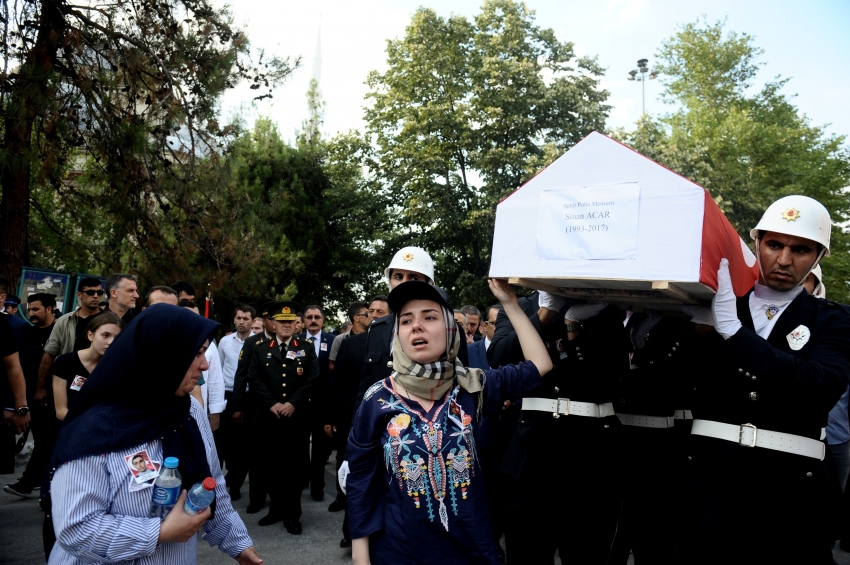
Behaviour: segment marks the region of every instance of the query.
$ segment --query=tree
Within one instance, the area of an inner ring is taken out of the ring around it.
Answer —
[[[665,88],[664,101],[679,106],[675,111],[656,120],[643,116],[634,132],[619,132],[620,137],[637,150],[706,188],[744,239],[750,242],[749,233],[770,203],[785,195],[802,194],[820,200],[830,211],[834,224],[831,236],[831,256],[823,261],[824,277],[830,298],[844,302],[850,298],[847,282],[850,278],[849,236],[839,225],[850,220],[850,196],[842,189],[850,184],[850,156],[843,136],[827,135],[822,128],[813,126],[782,91],[789,80],[779,78],[767,83],[756,94],[749,94],[760,65],[759,57],[763,54],[750,35],[724,31],[725,23],[700,21],[684,25],[658,51],[659,68]]]
[[[200,159],[224,148],[237,131],[218,122],[216,104],[221,93],[241,80],[249,80],[260,98],[271,97],[271,89],[282,81],[297,63],[275,57],[251,57],[246,35],[233,26],[228,10],[214,8],[205,0],[121,0],[111,3],[72,4],[63,0],[42,0],[0,5],[4,66],[0,79],[3,144],[0,148],[0,267],[13,281],[29,258],[30,209],[35,208],[42,242],[61,241],[66,247],[80,241],[77,236],[92,230],[111,243],[109,256],[98,255],[100,263],[126,266],[126,254],[144,254],[155,263],[165,263],[168,254],[159,250],[199,252],[214,262],[218,253],[201,214],[213,210],[197,191],[200,179],[214,175]],[[68,182],[68,169],[80,169],[76,182]]]
[[[390,214],[398,225],[396,236],[385,241],[390,249],[415,243],[430,251],[436,262],[438,284],[447,288],[456,301],[484,305],[490,302],[485,279],[488,272],[496,203],[590,131],[604,128],[607,92],[598,88],[602,70],[592,58],[575,58],[572,43],[558,41],[553,31],[535,26],[534,13],[523,4],[508,0],[487,0],[473,22],[458,16],[443,18],[430,9],[418,9],[402,39],[388,41],[386,73],[372,72],[368,78],[370,106],[366,111],[367,133],[376,146],[374,166],[394,204]]]
[[[372,181],[363,174],[363,160],[368,153],[368,146],[356,135],[342,135],[329,141],[322,140],[316,127],[299,136],[295,145],[289,145],[282,140],[276,127],[269,119],[257,120],[252,132],[244,134],[234,143],[230,163],[234,198],[230,203],[235,214],[231,222],[241,228],[250,227],[243,233],[251,247],[251,259],[222,274],[229,281],[227,293],[230,298],[250,301],[268,297],[296,299],[303,304],[318,303],[332,309],[347,307],[348,302],[367,296],[378,282],[376,261],[388,202],[366,188]]]

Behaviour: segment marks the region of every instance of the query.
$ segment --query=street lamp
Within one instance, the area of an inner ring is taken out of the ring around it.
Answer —
[[[642,103],[643,115],[645,115],[645,82],[648,80],[652,80],[657,78],[659,73],[655,70],[650,71],[647,66],[648,60],[644,58],[637,61],[638,67],[639,68],[629,71],[627,80],[634,81],[638,81],[642,83]]]

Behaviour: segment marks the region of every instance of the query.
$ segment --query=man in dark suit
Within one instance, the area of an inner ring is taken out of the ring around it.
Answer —
[[[312,447],[310,455],[309,478],[311,495],[314,500],[321,501],[324,497],[325,475],[325,466],[332,451],[332,443],[330,438],[325,434],[323,416],[320,408],[325,404],[325,398],[330,377],[329,362],[330,349],[335,336],[322,330],[325,318],[322,308],[317,305],[309,305],[304,312],[304,320],[307,330],[296,337],[313,345],[319,366],[319,377],[317,385],[313,391],[312,408],[310,417],[312,441]]]
[[[474,368],[487,369],[491,368],[487,360],[487,350],[490,344],[490,340],[485,335],[484,339],[480,339],[468,345],[469,365],[467,366]],[[488,316],[492,311],[493,321],[495,325],[495,318],[499,310],[499,306],[492,306],[486,310]]]
[[[319,376],[319,368],[314,349],[309,342],[293,337],[292,332],[298,306],[293,302],[285,300],[274,314],[275,334],[269,342],[259,339],[250,352],[247,371],[247,382],[261,411],[262,442],[260,456],[263,460],[260,470],[264,475],[271,502],[269,514],[258,522],[262,526],[270,525],[282,520],[289,534],[299,535],[302,530],[300,521],[301,511],[300,497],[303,484],[302,454],[309,440],[309,425],[312,399]]]
[[[330,434],[337,449],[337,471],[345,458],[347,441],[354,415],[354,408],[357,397],[359,381],[365,358],[367,333],[363,332],[343,340],[340,346],[331,379],[325,413],[325,428]],[[351,539],[348,524],[347,510],[343,522],[343,538],[340,543],[340,547],[351,547]],[[345,510],[345,493],[339,492],[335,501],[329,506],[329,511]]]
[[[262,446],[263,430],[261,423],[264,411],[258,404],[254,394],[246,389],[247,379],[247,372],[252,351],[260,341],[269,342],[275,336],[273,314],[281,309],[280,303],[273,301],[262,305],[257,314],[263,318],[264,330],[251,336],[245,340],[239,355],[234,381],[233,394],[228,403],[228,410],[232,410],[232,420],[238,431],[236,433],[243,441],[241,453],[245,460],[245,465],[235,471],[228,470],[226,481],[230,489],[231,496],[238,495],[247,473],[250,474],[248,514],[258,513],[264,507],[267,495],[267,488],[263,481],[260,452]]]

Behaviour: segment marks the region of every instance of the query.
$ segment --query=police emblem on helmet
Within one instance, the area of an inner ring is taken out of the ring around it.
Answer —
[[[406,253],[402,258],[404,261],[409,262],[413,260],[414,258],[413,254],[411,253]]]
[[[796,221],[800,215],[799,211],[793,208],[790,208],[782,212],[782,218],[787,221]]]

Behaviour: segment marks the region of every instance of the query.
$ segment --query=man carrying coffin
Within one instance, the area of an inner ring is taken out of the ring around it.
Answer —
[[[696,362],[713,364],[713,369],[696,383],[693,425],[688,457],[693,479],[694,522],[689,529],[694,546],[680,553],[682,563],[781,563],[832,564],[830,541],[834,540],[835,512],[840,510],[840,490],[824,464],[825,446],[820,438],[829,413],[847,387],[850,370],[850,316],[843,306],[816,298],[803,291],[803,282],[829,249],[831,221],[826,207],[811,198],[793,195],[774,202],[751,233],[761,274],[753,289],[741,298],[734,297],[727,259],[722,259],[718,273],[718,289],[712,305],[715,328],[724,341],[718,349]]]

